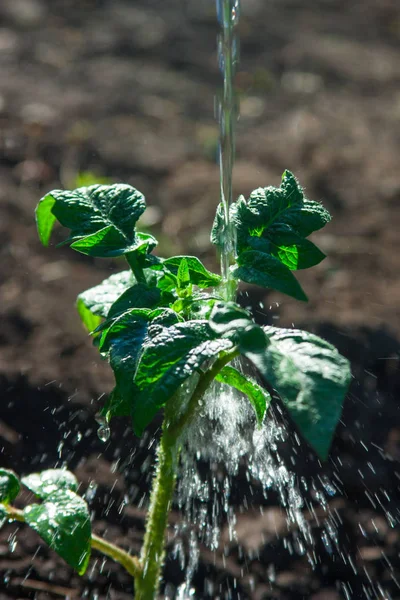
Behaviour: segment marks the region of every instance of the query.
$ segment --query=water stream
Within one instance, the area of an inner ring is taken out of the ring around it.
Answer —
[[[229,208],[232,202],[232,177],[235,154],[235,132],[239,111],[238,97],[235,91],[234,80],[239,60],[239,42],[238,29],[240,14],[240,0],[216,0],[217,10],[217,17],[220,28],[220,32],[218,36],[218,55],[219,65],[223,80],[223,89],[217,98],[216,111],[219,124],[219,155],[220,177],[220,190],[221,200],[224,209],[225,233],[224,245],[221,254],[221,269],[222,275],[227,284],[226,289],[229,290],[229,269],[235,250],[235,232],[229,217]]]

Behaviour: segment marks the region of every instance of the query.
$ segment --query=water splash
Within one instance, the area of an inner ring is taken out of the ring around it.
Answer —
[[[295,551],[299,554],[305,554],[307,545],[313,542],[310,526],[303,515],[304,501],[296,482],[296,477],[285,465],[279,454],[278,443],[287,439],[285,428],[269,415],[261,428],[257,427],[253,410],[246,398],[227,386],[215,383],[206,396],[202,411],[192,423],[185,434],[178,484],[177,499],[185,520],[176,532],[176,541],[180,556],[184,557],[182,539],[189,539],[187,551],[186,580],[179,590],[178,599],[183,600],[192,597],[191,579],[197,564],[200,543],[213,551],[220,549],[222,528],[226,545],[236,541],[236,514],[231,499],[233,478],[245,461],[248,479],[257,480],[261,485],[266,496],[270,489],[278,493],[281,504],[286,512],[287,526],[299,532],[295,541]]]
[[[219,124],[219,138],[220,194],[223,207],[225,227],[224,244],[221,255],[221,270],[223,278],[227,283],[230,279],[229,268],[235,251],[235,232],[229,217],[229,208],[232,202],[232,175],[235,156],[235,127],[239,112],[238,98],[234,86],[234,80],[239,60],[239,40],[237,32],[240,14],[240,0],[217,0],[217,16],[220,27],[220,33],[218,37],[218,55],[219,65],[223,78],[223,89],[217,101],[217,117]],[[232,299],[229,290],[229,284],[227,288],[228,299]]]

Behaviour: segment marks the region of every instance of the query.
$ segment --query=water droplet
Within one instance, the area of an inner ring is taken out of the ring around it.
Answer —
[[[104,424],[99,426],[97,433],[98,437],[102,442],[106,442],[109,440],[110,436],[110,427],[106,424]]]

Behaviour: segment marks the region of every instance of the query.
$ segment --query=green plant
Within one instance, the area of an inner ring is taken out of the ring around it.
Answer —
[[[91,534],[90,519],[86,504],[77,494],[77,481],[68,471],[53,470],[26,476],[21,482],[43,502],[27,505],[22,512],[11,505],[21,487],[17,476],[12,471],[0,470],[1,519],[26,522],[79,573],[85,572],[92,547],[122,564],[135,579],[135,597],[139,600],[151,600],[157,595],[164,558],[164,536],[173,496],[183,433],[198,411],[203,396],[214,380],[237,389],[246,395],[254,410],[256,422],[261,426],[272,399],[269,392],[230,363],[239,356],[245,357],[255,365],[269,390],[274,390],[302,435],[321,458],[326,459],[350,378],[349,363],[327,342],[304,331],[258,326],[249,313],[232,300],[239,280],[274,289],[304,301],[307,297],[292,272],[318,264],[325,256],[307,237],[328,223],[330,215],[319,203],[308,200],[294,176],[286,170],[279,188],[269,187],[255,190],[247,200],[242,197],[230,208],[230,220],[236,234],[236,251],[227,281],[207,270],[197,257],[177,256],[165,259],[155,255],[156,238],[135,230],[136,222],[145,209],[145,199],[139,191],[127,185],[94,185],[70,191],[52,191],[39,202],[36,214],[40,239],[47,247],[56,219],[71,232],[65,242],[81,253],[97,257],[125,257],[130,269],[113,275],[99,285],[82,293],[77,300],[78,311],[84,324],[94,337],[94,342],[102,356],[107,357],[115,374],[115,387],[101,411],[107,422],[114,416],[130,417],[135,434],[140,435],[160,410],[164,408],[164,419],[142,553],[140,557],[134,557]],[[223,207],[219,205],[211,234],[212,242],[222,248],[226,234]]]

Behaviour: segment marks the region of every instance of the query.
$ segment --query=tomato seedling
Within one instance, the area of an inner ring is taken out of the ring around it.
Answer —
[[[57,469],[29,475],[20,481],[42,501],[30,504],[21,511],[11,505],[20,490],[19,478],[11,471],[0,470],[0,518],[3,522],[14,520],[26,522],[70,565],[81,574],[86,571],[92,547],[121,563],[134,578],[136,600],[152,600],[158,593],[165,552],[165,531],[174,491],[183,433],[195,417],[205,393],[214,380],[238,390],[245,395],[253,408],[255,425],[261,426],[276,393],[300,433],[322,460],[326,459],[350,379],[349,363],[331,344],[305,331],[257,325],[251,314],[232,300],[238,280],[274,289],[302,301],[308,300],[293,271],[316,266],[325,256],[307,237],[330,221],[330,213],[319,203],[306,199],[302,188],[290,172],[285,170],[280,187],[257,188],[247,199],[240,197],[231,207],[229,216],[236,235],[236,249],[227,280],[209,270],[194,256],[161,257],[153,254],[158,242],[153,236],[136,230],[136,224],[146,207],[144,195],[129,185],[94,185],[70,191],[55,190],[47,194],[38,204],[36,215],[40,240],[47,246],[56,220],[71,231],[65,242],[78,252],[95,257],[125,257],[130,269],[112,275],[99,285],[80,294],[77,300],[77,308],[84,325],[94,335],[94,343],[102,356],[108,358],[115,375],[115,386],[101,411],[107,422],[115,416],[130,418],[135,433],[140,436],[160,410],[164,408],[164,419],[142,553],[137,558],[92,534],[87,504],[77,493],[77,481],[70,472]],[[227,236],[223,207],[219,205],[212,230],[211,241],[221,249]],[[266,386],[261,385],[230,363],[241,355],[254,364]],[[273,398],[267,390],[274,390]]]

